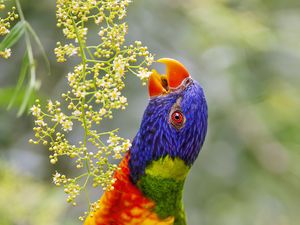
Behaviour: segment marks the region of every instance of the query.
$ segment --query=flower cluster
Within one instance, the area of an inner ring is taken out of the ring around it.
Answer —
[[[11,11],[7,12],[7,14],[4,18],[0,17],[0,36],[4,36],[8,34],[10,32],[11,22],[18,18],[18,14],[16,12],[16,8],[14,7],[12,7]],[[11,56],[11,49],[7,48],[3,49],[0,49],[0,57],[7,59],[8,58]],[[0,11],[4,10],[5,8],[4,0],[1,0],[0,3]]]
[[[69,89],[61,95],[64,101],[49,101],[44,111],[39,101],[31,108],[32,114],[35,118],[35,139],[29,142],[36,144],[41,143],[48,146],[51,153],[50,162],[54,165],[61,156],[70,157],[75,167],[84,172],[76,178],[70,178],[57,172],[53,177],[53,182],[58,186],[64,186],[64,190],[68,195],[67,201],[76,204],[75,199],[86,187],[90,183],[94,187],[100,186],[105,190],[112,190],[114,181],[112,176],[118,166],[110,161],[116,159],[121,159],[123,155],[131,146],[130,141],[117,135],[118,129],[110,131],[101,131],[101,123],[103,119],[113,119],[113,110],[124,109],[127,105],[127,98],[121,94],[125,85],[124,80],[128,73],[137,75],[144,84],[150,74],[148,69],[154,59],[147,49],[140,41],[136,41],[132,44],[127,46],[124,44],[128,26],[124,21],[129,0],[105,0],[101,1],[91,0],[57,0],[57,26],[61,28],[65,36],[67,43],[58,42],[54,51],[58,62],[64,62],[71,56],[79,58],[78,64],[74,66],[73,70],[67,74]],[[88,45],[91,34],[86,24],[94,23],[99,28],[96,32],[98,44]],[[82,132],[82,140],[72,143],[68,138],[68,133],[72,132],[73,127]],[[97,202],[89,206],[90,213],[97,208]]]

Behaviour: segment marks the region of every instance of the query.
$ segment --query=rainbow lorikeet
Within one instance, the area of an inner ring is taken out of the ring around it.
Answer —
[[[207,129],[207,106],[203,90],[199,84],[191,78],[186,68],[179,62],[173,59],[163,58],[156,61],[166,64],[167,70],[166,75],[160,75],[154,69],[149,77],[148,86],[150,98],[149,103],[144,113],[140,128],[133,141],[132,146],[126,154],[114,176],[116,180],[112,191],[106,191],[99,202],[98,209],[86,219],[84,225],[186,225],[186,220],[182,200],[182,195],[185,179],[203,144]]]

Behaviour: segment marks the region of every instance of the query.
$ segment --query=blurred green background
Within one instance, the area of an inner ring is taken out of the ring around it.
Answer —
[[[246,0],[242,1],[230,0],[135,0],[129,7],[128,18],[129,28],[128,41],[141,40],[157,57],[171,57],[179,60],[187,67],[193,77],[200,82],[205,90],[209,107],[209,128],[205,145],[186,182],[184,199],[189,225],[300,225],[300,73],[300,1],[296,0]],[[18,79],[19,69],[25,45],[21,43],[13,48],[13,56],[8,60],[0,60],[0,206],[0,225],[37,225],[80,224],[78,217],[84,208],[69,206],[65,201],[63,190],[51,184],[51,175],[55,169],[49,162],[47,148],[28,144],[28,139],[33,136],[32,128],[33,124],[32,117],[26,114],[17,119],[18,104],[10,111],[6,110],[12,90]],[[42,98],[56,99],[66,87],[66,75],[73,63],[57,64],[53,51],[56,42],[62,39],[61,31],[55,27],[55,1],[45,1],[25,0],[21,2],[26,17],[38,34],[47,52],[51,64],[52,76],[46,74],[42,60],[38,60],[38,77],[41,81],[41,89],[36,95]],[[106,122],[105,129],[120,127],[121,135],[128,138],[133,138],[139,126],[143,111],[148,101],[147,90],[136,77],[129,76],[125,92],[130,105],[124,113],[116,113],[114,121]],[[60,164],[61,169],[68,171],[71,167],[66,164]],[[101,191],[95,191],[95,200],[99,197]],[[153,67],[159,67],[162,73],[163,67],[154,64]]]

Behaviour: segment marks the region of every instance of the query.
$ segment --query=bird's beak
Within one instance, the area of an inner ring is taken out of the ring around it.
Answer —
[[[157,61],[157,62],[162,63],[166,65],[166,75],[168,83],[168,85],[170,89],[174,89],[181,85],[182,81],[186,78],[190,76],[187,70],[184,66],[184,65],[179,62],[176,60],[169,58],[162,58],[158,60]]]
[[[165,89],[163,86],[163,84],[161,76],[156,70],[152,70],[152,72],[149,78],[148,83],[148,88],[149,96],[152,97],[158,96],[163,94],[167,93],[166,87]]]
[[[185,79],[190,76],[187,70],[181,63],[176,60],[168,58],[162,58],[158,60],[157,61],[157,62],[162,63],[166,65],[166,75],[160,75],[157,71],[153,70],[151,75],[150,75],[148,84],[149,96],[153,97],[161,95],[168,93],[173,89],[175,89],[180,86]]]

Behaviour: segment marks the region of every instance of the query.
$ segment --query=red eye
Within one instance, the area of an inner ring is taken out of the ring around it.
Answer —
[[[178,110],[174,111],[171,115],[171,121],[172,125],[176,127],[177,128],[181,128],[182,124],[183,126],[184,121],[184,117],[182,112]]]

